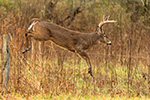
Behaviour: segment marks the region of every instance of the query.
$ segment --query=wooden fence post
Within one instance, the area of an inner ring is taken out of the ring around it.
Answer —
[[[150,98],[150,63],[148,66],[148,86],[149,96]]]
[[[7,93],[8,89],[8,84],[9,70],[9,49],[8,45],[9,35],[7,34],[3,34],[2,39],[3,43],[2,41],[2,66],[1,71],[2,69],[1,74],[1,79],[2,85],[2,89],[4,93]]]

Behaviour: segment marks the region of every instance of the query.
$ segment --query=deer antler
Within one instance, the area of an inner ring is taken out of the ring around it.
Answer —
[[[100,22],[98,26],[101,30],[102,28],[102,26],[107,23],[114,23],[118,21],[113,20],[109,20],[110,15],[106,16],[103,16],[103,18],[102,22]]]

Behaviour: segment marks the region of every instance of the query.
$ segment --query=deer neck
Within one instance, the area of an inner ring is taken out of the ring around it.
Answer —
[[[85,41],[86,39],[87,44],[92,45],[90,46],[97,44],[98,39],[99,41],[100,35],[95,32],[96,33],[87,33],[85,37],[84,35]]]
[[[99,44],[100,43],[100,39],[104,38],[103,37],[103,34],[99,34],[95,33],[94,34],[92,38],[92,42],[95,46],[95,44]]]

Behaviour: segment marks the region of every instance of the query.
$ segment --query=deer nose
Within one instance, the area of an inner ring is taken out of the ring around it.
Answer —
[[[26,32],[25,34],[26,38],[28,34]]]
[[[112,44],[110,40],[107,44],[107,45],[111,45]]]

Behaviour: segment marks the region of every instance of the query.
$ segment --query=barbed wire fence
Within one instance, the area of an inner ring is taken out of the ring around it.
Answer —
[[[69,59],[65,59],[63,66],[58,66],[57,63],[56,59],[58,56],[56,53],[55,49],[52,45],[51,47],[48,46],[49,49],[44,50],[44,52],[38,52],[36,55],[37,58],[33,59],[26,56],[30,56],[30,54],[24,55],[21,54],[21,50],[19,48],[13,55],[13,53],[12,49],[17,47],[10,46],[10,69],[10,73],[9,78],[10,76],[8,91],[10,90],[21,91],[28,94],[29,93],[49,92],[52,94],[50,95],[62,93],[60,92],[63,91],[68,91],[72,92],[77,93],[77,92],[87,94],[91,91],[91,94],[95,94],[110,93],[110,95],[127,93],[128,89],[127,84],[128,84],[133,87],[129,87],[129,91],[136,91],[137,95],[141,94],[148,95],[150,90],[149,83],[150,85],[150,71],[149,64],[150,57],[146,56],[127,55],[99,53],[94,53],[89,52],[88,55],[93,56],[93,58],[97,56],[102,56],[100,57],[104,58],[104,56],[110,57],[113,56],[117,57],[130,58],[130,57],[135,60],[140,59],[144,60],[148,63],[145,65],[138,63],[140,65],[133,65],[132,73],[133,72],[130,80],[132,80],[130,84],[129,81],[127,77],[128,65],[124,65],[122,66],[116,62],[112,62],[110,58],[109,59],[107,65],[105,65],[103,61],[98,62],[99,64],[98,66],[94,60],[96,59],[90,60],[92,60],[94,75],[95,73],[95,77],[94,79],[88,75],[87,71],[87,67],[86,63],[74,54],[72,53],[65,53],[69,51],[66,50],[60,51],[62,53],[62,57],[64,55]],[[52,53],[49,58],[47,53],[48,52]],[[43,55],[44,59],[40,59],[41,55]],[[41,60],[43,60],[43,65],[41,65]],[[55,56],[53,57],[55,58],[51,58],[51,55]],[[51,49],[54,52],[50,52]]]
[[[134,88],[138,87],[139,89],[128,89],[131,91],[135,90],[139,92],[139,93],[143,93],[148,94],[149,88],[145,85],[150,84],[148,80],[146,84],[145,81],[146,80],[150,77],[148,71],[143,73],[141,72],[133,72],[138,74],[142,77],[137,77],[135,74],[136,80],[132,83],[128,83],[127,74],[127,69],[128,65],[125,69],[121,67],[121,71],[117,71],[119,70],[117,67],[121,66],[116,64],[111,65],[107,64],[107,66],[100,64],[100,66],[93,66],[93,70],[95,74],[95,79],[94,79],[88,75],[87,70],[87,66],[83,59],[79,62],[77,61],[81,58],[79,58],[75,55],[71,53],[70,53],[68,58],[72,58],[71,62],[68,60],[64,61],[69,64],[63,64],[63,69],[61,70],[60,66],[57,65],[57,62],[54,60],[49,63],[47,63],[49,60],[44,59],[44,64],[43,68],[41,68],[41,64],[39,63],[41,59],[39,58],[35,58],[38,59],[37,61],[32,59],[26,58],[24,54],[23,56],[21,53],[17,57],[17,62],[15,65],[17,68],[14,67],[13,62],[10,62],[12,66],[10,73],[11,72],[9,84],[9,89],[15,88],[16,91],[23,91],[26,93],[30,92],[28,91],[37,92],[38,94],[38,91],[49,92],[51,91],[52,94],[59,94],[60,91],[71,91],[85,93],[86,93],[88,89],[93,94],[97,93],[98,94],[105,93],[109,91],[110,91],[110,94],[114,94],[114,93],[118,94],[120,93],[127,92],[128,88],[126,84],[134,85]],[[109,57],[113,55],[114,56],[118,57],[122,56],[123,58],[127,58],[131,57],[133,59],[139,59],[148,60],[150,59],[149,57],[139,56],[134,56],[114,54],[93,53],[88,53],[89,55],[94,56],[107,56]],[[39,53],[38,52],[37,57],[39,57],[43,53]],[[12,78],[13,74],[12,75],[13,72],[16,78]],[[118,75],[121,73],[125,73],[125,75]],[[146,66],[142,69],[147,69],[148,66]],[[92,59],[93,65],[95,64],[93,60]],[[43,51],[46,53],[48,50]],[[25,87],[29,86],[29,88],[28,89]],[[17,71],[17,73],[16,73],[12,71]],[[13,81],[17,81],[14,84]],[[136,68],[133,70],[137,70]],[[61,52],[64,53],[64,51]],[[140,87],[143,86],[143,88]],[[123,82],[118,82],[121,81]],[[108,85],[110,86],[105,86]]]

